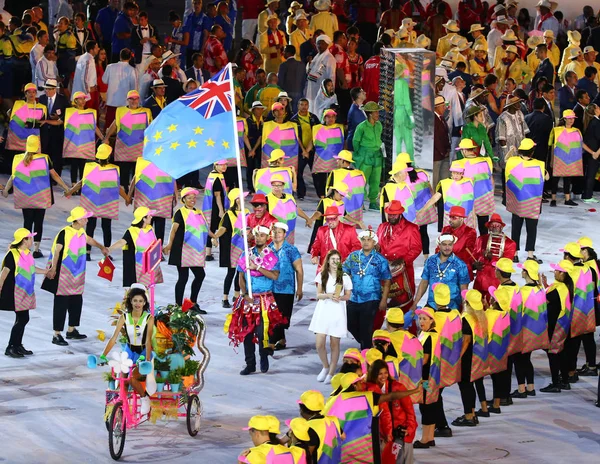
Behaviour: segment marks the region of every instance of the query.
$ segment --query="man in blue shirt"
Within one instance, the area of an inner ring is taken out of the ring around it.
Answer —
[[[371,348],[375,320],[378,310],[385,314],[391,280],[391,274],[388,262],[383,256],[374,249],[378,241],[375,231],[369,229],[360,233],[359,238],[361,242],[361,250],[351,252],[343,265],[343,271],[350,276],[353,286],[351,297],[347,304],[347,320],[348,330],[361,346],[361,350]]]
[[[278,279],[274,282],[273,295],[280,311],[287,320],[285,324],[280,325],[275,328],[270,339],[270,344],[273,345],[275,350],[281,350],[286,348],[285,330],[289,328],[295,295],[296,295],[299,302],[303,296],[303,269],[301,256],[297,248],[286,241],[286,235],[289,229],[286,223],[278,222],[273,224],[272,232],[273,242],[268,246],[277,254],[280,273]]]
[[[121,11],[117,16],[112,31],[112,39],[111,50],[112,62],[118,62],[121,50],[125,48],[130,48],[131,34],[133,28],[133,24],[131,19],[134,15],[137,8],[135,3],[131,2],[125,2]]]
[[[429,287],[429,291],[426,305],[437,309],[434,297],[433,284],[438,283],[445,283],[450,289],[451,300],[448,308],[461,310],[462,304],[462,300],[461,291],[467,289],[470,282],[470,277],[466,264],[453,253],[453,248],[456,238],[450,234],[444,234],[439,237],[437,241],[440,251],[436,254],[429,257],[425,263],[421,278],[422,279],[417,290],[411,310],[413,313],[418,303]]]
[[[238,300],[233,309],[233,317],[241,317],[241,323],[235,329],[242,333],[247,332],[243,341],[246,366],[239,375],[248,375],[256,371],[256,361],[254,341],[256,339],[259,346],[260,364],[261,372],[266,373],[269,368],[268,356],[274,351],[269,347],[268,341],[265,337],[265,329],[272,325],[271,317],[279,312],[271,307],[276,302],[273,295],[274,283],[279,277],[280,271],[279,259],[275,256],[275,264],[265,264],[268,270],[264,268],[261,256],[269,238],[270,229],[263,226],[258,226],[253,230],[256,246],[249,250],[249,261],[248,268],[250,273],[252,297],[248,294],[247,280],[247,273],[242,266],[238,265],[241,295],[243,295],[243,301]],[[245,255],[241,256],[239,263],[245,263]],[[265,320],[265,313],[268,313],[267,320]]]
[[[99,41],[109,57],[111,56],[111,47],[113,27],[118,15],[119,0],[109,0],[107,6],[99,10],[94,23],[94,29],[97,35]]]
[[[366,93],[361,87],[351,88],[350,95],[353,102],[349,110],[347,120],[348,124],[347,141],[348,150],[353,151],[352,139],[357,126],[367,119],[365,113],[361,108],[366,98]]]
[[[192,55],[198,52],[202,52],[203,43],[205,38],[203,33],[204,29],[204,23],[207,17],[202,11],[203,4],[202,0],[194,0],[193,5],[193,12],[187,18],[184,25],[184,33],[189,34],[189,42],[186,51],[187,56],[185,61],[188,63],[192,63]]]

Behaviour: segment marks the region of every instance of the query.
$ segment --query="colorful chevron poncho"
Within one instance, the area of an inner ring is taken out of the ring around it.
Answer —
[[[139,207],[144,206],[157,211],[154,217],[158,217],[170,219],[172,217],[173,203],[173,197],[175,190],[175,182],[172,177],[160,169],[151,162],[142,158],[138,158],[136,162],[135,173],[135,192],[133,205],[135,209]]]
[[[15,264],[15,272],[14,277],[15,281],[14,292],[14,297],[15,311],[22,311],[35,309],[36,305],[35,288],[35,261],[29,249],[19,250],[12,248],[9,252],[13,257]],[[2,267],[5,267],[3,259]]]
[[[24,162],[25,154],[20,154],[13,157],[12,169],[14,196],[14,205],[15,209],[33,208],[44,209],[50,208],[52,204],[52,199],[50,177],[50,162],[48,156],[43,154],[34,155],[28,166],[25,166]]]
[[[127,107],[117,107],[115,121],[117,132],[114,155],[115,161],[122,162],[134,162],[142,156],[144,141],[144,132],[152,120],[151,111],[147,108],[143,108],[131,109]]]
[[[478,157],[468,158],[467,157],[456,161],[465,169],[464,173],[464,177],[472,180],[474,188],[474,210],[476,215],[483,216],[494,214],[495,209],[492,171],[493,173],[493,164],[491,158],[487,157]]]
[[[344,147],[344,132],[342,124],[334,124],[330,126],[320,124],[313,127],[313,142],[315,149],[315,154],[314,163],[312,169],[312,173],[328,173],[332,171],[336,168],[336,159],[334,158]]]
[[[150,284],[150,273],[142,273],[143,267],[143,256],[145,251],[157,240],[153,229],[151,225],[149,225],[144,228],[131,226],[128,230],[132,238],[134,245],[134,250],[129,250],[125,246],[124,252],[134,253],[135,257],[136,282],[144,285],[148,287]],[[160,264],[154,271],[154,283],[158,284],[163,282],[163,278]]]
[[[119,170],[117,166],[110,164],[103,166],[89,161],[85,166],[82,179],[82,183],[80,204],[85,210],[91,212],[95,218],[105,218],[113,220],[118,220],[119,212],[120,181]]]
[[[285,194],[292,195],[293,191],[293,181],[291,168],[280,166],[271,166],[259,169],[255,171],[254,186],[256,193],[261,193],[267,195],[272,191],[271,186],[271,178],[275,173],[282,175],[285,181],[283,191]]]
[[[277,220],[286,224],[289,229],[286,238],[289,244],[294,244],[296,220],[297,220],[297,208],[295,200],[292,195],[286,195],[282,198],[278,198],[270,192],[267,196],[268,206],[269,211]]]
[[[293,167],[298,172],[298,152],[299,148],[297,127],[295,123],[290,122],[279,124],[274,121],[268,121],[263,124],[262,139],[262,161],[261,163],[262,167],[267,167],[269,159],[273,150],[278,148],[283,150],[285,154],[284,167]]]
[[[344,204],[347,215],[351,217],[357,222],[363,221],[363,206],[365,194],[366,180],[362,171],[355,169],[350,169],[340,168],[332,171],[328,179],[326,190],[339,183],[346,185],[348,188],[346,195],[343,199]],[[343,220],[344,223],[351,224],[348,220]]]
[[[549,141],[549,145],[553,146],[554,150],[553,155],[553,177],[564,177],[583,176],[583,171],[582,155],[583,153],[583,139],[580,131],[576,128],[568,128],[561,126],[553,129]]]
[[[506,207],[509,212],[523,218],[537,219],[540,215],[544,182],[545,166],[543,162],[533,159],[527,160],[521,157],[516,156],[508,159],[506,163],[505,173],[506,187]]]
[[[521,289],[521,293],[523,301],[522,330],[522,353],[528,353],[540,349],[547,349],[549,345],[547,326],[548,322],[546,294],[544,289],[536,286],[525,285]]]
[[[66,108],[65,115],[63,154],[63,158],[75,158],[93,160],[95,157],[95,144],[97,117],[96,110],[92,109],[79,110],[74,108]]]
[[[209,230],[207,222],[202,212],[195,209],[191,210],[183,206],[180,210],[185,226],[183,241],[183,245],[181,261],[181,267],[203,267],[205,263],[205,249]]]
[[[26,145],[26,140],[28,136],[33,135],[40,136],[40,131],[39,126],[36,128],[28,128],[27,126],[31,120],[42,121],[47,113],[46,106],[38,103],[32,104],[28,104],[23,100],[17,100],[14,104],[11,113],[8,128],[8,133],[6,143],[6,150],[25,151]]]
[[[444,206],[444,226],[449,225],[449,212],[452,206],[461,206],[465,209],[466,215],[465,224],[469,227],[476,228],[477,224],[474,209],[474,188],[472,180],[468,178],[464,178],[458,181],[450,179],[444,179],[439,182],[438,189],[442,191]]]
[[[84,290],[86,265],[86,240],[87,236],[83,228],[77,230],[70,225],[61,230],[64,231],[64,247],[62,248],[60,257],[61,263],[60,269],[55,279],[58,279],[58,286],[55,294],[58,296],[75,295],[81,295]],[[53,243],[48,263],[52,262],[53,256],[56,252],[56,247],[59,233]]]

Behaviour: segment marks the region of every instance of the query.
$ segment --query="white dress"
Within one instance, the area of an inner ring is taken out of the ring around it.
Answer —
[[[346,301],[335,302],[330,299],[323,299],[318,301],[308,330],[315,333],[327,335],[344,339],[347,335],[347,326]],[[343,295],[345,291],[352,290],[352,282],[349,276],[345,274],[343,276],[343,289],[340,295]],[[335,291],[335,279],[330,276],[324,293],[333,294]],[[321,284],[321,275],[319,272],[315,279],[315,283]]]

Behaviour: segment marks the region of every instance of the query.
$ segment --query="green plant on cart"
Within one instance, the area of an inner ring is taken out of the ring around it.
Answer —
[[[116,379],[114,379],[111,371],[110,371],[103,373],[104,380],[108,382],[112,382]]]
[[[181,384],[182,377],[181,373],[181,369],[176,369],[171,371],[170,370],[168,377],[168,383],[172,385]]]
[[[198,371],[200,366],[200,362],[199,361],[195,361],[191,359],[185,360],[185,364],[183,369],[182,376],[191,376],[195,375]]]
[[[157,358],[155,358],[154,365],[154,369],[158,371],[168,371],[170,370],[170,366],[168,358],[163,361],[162,361]]]

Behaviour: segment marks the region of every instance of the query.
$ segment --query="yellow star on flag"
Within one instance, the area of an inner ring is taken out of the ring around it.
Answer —
[[[175,150],[176,149],[181,145],[179,143],[175,141],[176,142],[171,143],[170,148],[171,149]]]
[[[187,144],[189,149],[196,148],[197,142],[193,140],[190,140]]]
[[[223,140],[222,145],[225,149],[229,149],[229,143],[227,141]]]
[[[204,129],[198,126],[194,130],[195,135],[202,135],[202,134],[204,130]]]
[[[146,135],[144,138],[143,144],[144,143],[145,146],[149,141],[149,139]]]
[[[205,141],[208,147],[214,147],[215,143],[210,137],[209,139]]]
[[[162,131],[157,131],[153,136],[153,138],[156,140],[154,141],[159,141],[162,137]]]
[[[176,130],[177,129],[177,125],[173,124],[171,124],[168,128],[169,133],[170,133]]]
[[[160,146],[156,149],[155,154],[156,156],[160,156],[163,151],[163,150],[162,146]]]

